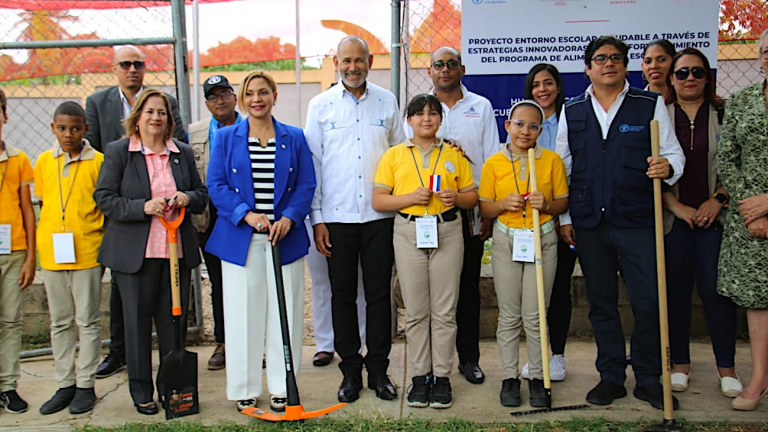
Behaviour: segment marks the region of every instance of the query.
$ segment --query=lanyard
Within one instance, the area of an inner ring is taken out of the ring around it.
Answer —
[[[6,153],[6,159],[2,176],[0,179],[0,192],[2,191],[8,167],[10,161],[7,153],[7,149],[5,143],[1,142],[4,153]]]
[[[410,147],[411,154],[416,168],[421,185],[425,187],[420,170],[419,165],[416,160],[414,152],[413,147]],[[434,175],[442,152],[443,145],[441,144],[439,147],[439,151],[436,159],[435,164],[432,170],[432,175]],[[425,207],[425,215],[428,215],[428,203]]]
[[[71,197],[72,189],[74,188],[74,184],[79,168],[82,155],[82,143],[81,145],[81,152],[78,156],[78,158],[73,162],[77,162],[74,173],[72,179],[70,183],[70,187],[65,201],[63,197],[62,186],[62,171],[60,162],[62,155],[61,147],[59,150],[60,154],[57,158],[57,171],[59,194],[60,198],[61,214],[62,212],[61,218],[62,224],[61,228],[63,232],[65,229],[65,211],[69,201]]]
[[[513,157],[514,159],[514,155],[508,145],[507,148],[510,154],[510,158],[512,165],[513,172],[516,189],[517,192],[520,196],[520,191],[518,182],[518,178],[515,167]],[[524,201],[522,212],[523,222],[523,228],[525,228],[526,207],[528,203],[527,198]],[[524,197],[525,199],[528,196],[530,188],[530,171],[528,171],[527,176],[527,180],[526,191]],[[518,156],[518,160],[522,163],[522,156]]]

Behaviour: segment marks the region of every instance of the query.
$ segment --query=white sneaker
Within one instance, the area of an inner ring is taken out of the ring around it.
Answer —
[[[550,380],[555,382],[564,381],[566,378],[566,363],[569,361],[562,355],[553,355],[550,360]]]
[[[238,400],[236,403],[237,409],[238,411],[242,411],[248,408],[252,407],[256,408],[256,398],[248,398],[250,399]]]
[[[522,369],[521,378],[524,379],[530,379],[529,366],[530,365],[526,362]]]
[[[671,381],[672,391],[677,392],[684,392],[688,390],[689,375],[684,373],[676,372],[671,374]]]
[[[720,385],[721,391],[723,395],[730,398],[734,398],[738,396],[742,393],[743,389],[742,384],[738,378],[728,377],[720,377]]]

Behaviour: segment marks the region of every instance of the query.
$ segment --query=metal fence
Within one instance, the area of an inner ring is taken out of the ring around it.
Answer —
[[[5,9],[0,5],[0,85],[8,98],[8,122],[3,128],[3,139],[26,152],[34,164],[38,155],[52,146],[56,142],[49,126],[55,109],[63,101],[75,101],[84,105],[88,95],[118,84],[111,70],[116,45],[137,44],[146,56],[147,68],[144,84],[176,95],[176,87],[172,9],[170,1],[163,7],[142,7],[142,1],[136,2],[137,8],[97,10],[45,10],[43,4],[30,0],[26,9]],[[98,44],[103,46],[75,47],[81,44]],[[159,40],[167,43],[144,45],[148,42]]]
[[[427,73],[430,53],[443,46],[450,46],[461,49],[461,0],[403,0],[403,14],[401,30],[401,39],[403,43],[404,104],[414,95],[431,91],[433,84]],[[719,44],[717,68],[717,93],[726,98],[733,92],[762,79],[758,56],[758,47],[754,35],[745,38],[725,36],[726,40],[721,40]],[[753,0],[745,3],[758,3],[764,0]],[[753,29],[758,36],[761,29]],[[750,5],[741,5],[746,10]]]

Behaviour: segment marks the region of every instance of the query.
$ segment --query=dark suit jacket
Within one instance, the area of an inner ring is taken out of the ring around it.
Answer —
[[[144,214],[144,203],[151,199],[151,189],[144,155],[140,152],[128,152],[129,138],[108,143],[94,196],[97,205],[109,220],[98,257],[98,261],[108,268],[125,273],[135,273],[139,271],[143,262],[150,228],[151,216]],[[189,195],[190,203],[187,209],[188,213],[199,214],[204,210],[208,202],[207,188],[202,182],[196,169],[193,153],[190,147],[183,143],[175,141],[181,153],[170,153],[170,163],[177,190]],[[193,268],[200,264],[199,246],[196,234],[190,217],[186,217],[179,229],[181,237],[184,259],[187,268]]]
[[[95,149],[103,153],[105,145],[126,136],[123,126],[124,114],[123,104],[121,100],[119,87],[115,86],[98,92],[86,98],[86,119],[89,129],[85,137]],[[175,127],[173,137],[179,141],[186,142],[186,135],[176,99],[171,95],[166,93],[170,100]]]

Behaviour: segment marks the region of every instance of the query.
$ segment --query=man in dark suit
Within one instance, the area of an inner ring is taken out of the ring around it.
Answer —
[[[107,144],[125,136],[123,121],[132,108],[139,94],[143,89],[143,81],[146,69],[143,53],[136,46],[124,46],[115,51],[113,71],[118,81],[118,85],[95,93],[86,99],[86,120],[90,127],[85,137],[96,150],[103,152]],[[95,378],[105,378],[125,368],[125,348],[124,329],[121,298],[113,279],[110,300],[110,331],[111,337],[110,352],[98,368]],[[186,142],[186,135],[176,99],[169,95],[175,127],[173,137]]]

